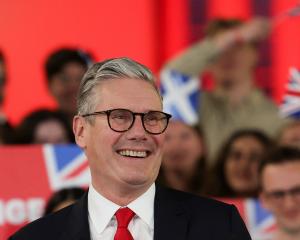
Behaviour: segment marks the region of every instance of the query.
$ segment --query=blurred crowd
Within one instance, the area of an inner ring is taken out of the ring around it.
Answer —
[[[205,37],[167,62],[163,69],[175,70],[185,75],[198,77],[205,71],[210,70],[214,80],[214,88],[210,91],[202,92],[199,109],[199,122],[192,126],[175,119],[170,121],[166,134],[165,151],[161,168],[158,178],[158,183],[183,191],[220,198],[230,198],[261,197],[263,204],[276,215],[280,226],[288,232],[300,231],[300,119],[281,119],[276,105],[262,90],[255,86],[255,70],[259,60],[259,46],[261,41],[267,37],[271,30],[270,23],[264,19],[256,18],[246,23],[233,19],[215,19],[208,24]],[[41,144],[48,143],[57,144],[74,143],[72,128],[72,119],[76,112],[76,97],[80,82],[92,59],[90,55],[79,50],[80,49],[59,49],[50,55],[45,63],[45,71],[49,92],[55,99],[58,105],[58,110],[39,109],[24,117],[20,124],[14,128],[7,121],[4,113],[0,112],[0,144]],[[54,202],[63,199],[70,202],[84,194],[79,190],[62,191],[50,201],[46,214],[53,211]],[[5,84],[7,80],[5,72],[5,55],[0,52],[0,105],[5,97]],[[284,231],[278,235],[278,239],[285,239]]]
[[[300,120],[286,119],[281,119],[279,115],[277,105],[259,89],[255,85],[255,69],[259,59],[259,43],[266,38],[271,28],[270,24],[266,19],[256,18],[245,23],[235,19],[215,19],[208,24],[205,37],[171,59],[163,66],[162,70],[171,69],[190,76],[200,76],[202,72],[209,70],[213,74],[214,84],[213,90],[202,92],[199,109],[199,123],[193,126],[175,119],[171,121],[166,133],[165,153],[159,177],[160,182],[169,186],[186,191],[222,197],[256,197],[258,193],[258,166],[264,158],[264,154],[277,145],[285,145],[300,148]],[[74,143],[74,137],[72,131],[72,119],[76,112],[76,98],[81,79],[93,60],[90,54],[74,48],[61,48],[51,53],[45,61],[44,68],[49,93],[53,96],[57,103],[58,109],[38,109],[25,116],[19,124],[13,128],[6,118],[4,113],[0,110],[0,143],[5,144],[63,144]],[[7,81],[5,67],[5,54],[0,52],[0,106],[5,98],[5,85]]]

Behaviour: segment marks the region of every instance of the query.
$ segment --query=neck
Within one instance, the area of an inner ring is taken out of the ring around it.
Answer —
[[[131,186],[127,186],[129,185],[125,184],[122,186],[111,186],[102,182],[100,184],[96,181],[92,181],[92,184],[96,191],[102,195],[102,196],[116,204],[120,206],[126,206],[147,191],[152,184],[151,182],[150,184],[143,186],[139,185]]]
[[[278,232],[277,230],[274,236],[274,240],[299,240],[300,238],[300,231],[296,232],[288,232],[281,229],[278,229]]]

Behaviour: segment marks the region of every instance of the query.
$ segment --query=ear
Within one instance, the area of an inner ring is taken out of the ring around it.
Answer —
[[[82,148],[85,148],[86,146],[85,138],[87,129],[87,124],[84,118],[80,116],[76,115],[73,119],[73,132],[75,136],[75,140],[78,146]]]

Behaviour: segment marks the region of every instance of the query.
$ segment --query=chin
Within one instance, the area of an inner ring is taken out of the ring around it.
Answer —
[[[134,187],[138,187],[145,186],[149,185],[150,182],[149,179],[147,179],[140,177],[132,177],[129,179],[125,179],[124,182],[125,182],[129,185]]]

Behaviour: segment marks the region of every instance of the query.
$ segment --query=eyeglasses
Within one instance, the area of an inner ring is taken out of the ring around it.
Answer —
[[[296,186],[296,187],[290,189],[286,191],[279,191],[267,192],[265,193],[267,198],[273,202],[275,204],[282,204],[283,201],[286,196],[289,195],[296,201],[300,203],[300,186]]]
[[[156,135],[163,133],[166,129],[168,125],[169,120],[171,117],[171,115],[163,112],[157,111],[150,111],[145,113],[141,113],[133,112],[127,109],[110,109],[112,110],[100,111],[81,115],[82,117],[86,117],[104,114],[106,114],[109,127],[114,131],[119,132],[125,132],[129,130],[133,125],[135,121],[136,115],[141,116],[142,123],[144,130],[148,133]]]

